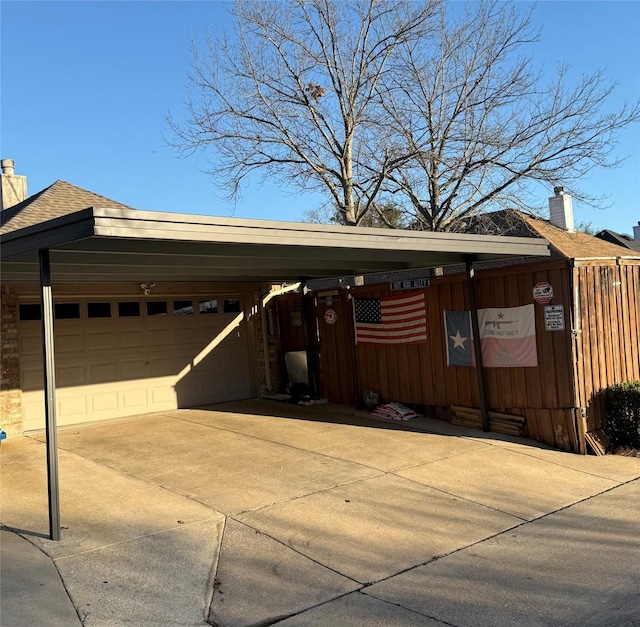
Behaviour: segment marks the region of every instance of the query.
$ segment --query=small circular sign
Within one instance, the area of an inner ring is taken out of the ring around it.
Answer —
[[[326,323],[331,325],[335,324],[337,320],[337,315],[334,309],[329,309],[327,310],[326,310],[324,315],[324,319]]]
[[[533,297],[536,302],[540,304],[547,304],[552,300],[553,296],[553,287],[547,282],[538,282],[533,289]]]

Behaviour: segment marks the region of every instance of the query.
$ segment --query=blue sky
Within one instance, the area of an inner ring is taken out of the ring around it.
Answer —
[[[1,0],[0,5],[1,29],[1,157],[16,160],[16,173],[27,175],[30,195],[60,178],[140,209],[268,219],[300,220],[303,212],[320,204],[317,197],[294,194],[272,186],[246,188],[242,202],[233,207],[219,199],[214,182],[202,171],[207,163],[200,157],[179,158],[163,141],[168,131],[165,120],[168,110],[179,119],[190,60],[190,40],[202,40],[209,26],[214,35],[229,26],[224,2],[86,1],[49,2]],[[603,66],[609,78],[619,83],[615,93],[618,100],[636,100],[640,95],[640,1],[622,2],[540,1],[535,13],[535,23],[543,28],[541,40],[534,49],[537,62],[552,70],[559,59],[571,62],[575,77]],[[630,157],[620,169],[594,172],[583,186],[591,193],[610,195],[607,209],[595,210],[573,203],[577,222],[591,222],[594,227],[630,233],[640,219],[640,128],[638,124],[623,133],[614,154]],[[552,191],[541,189],[541,205]]]

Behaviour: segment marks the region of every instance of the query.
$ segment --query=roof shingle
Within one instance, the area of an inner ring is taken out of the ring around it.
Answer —
[[[50,186],[14,206],[0,212],[0,234],[4,234],[63,216],[91,207],[111,208],[132,210],[133,208],[100,195],[73,185],[62,180],[58,180]]]
[[[569,232],[552,224],[547,220],[541,219],[517,210],[507,209],[480,215],[471,219],[466,230],[470,232],[498,235],[525,237],[542,237],[550,242],[552,256],[574,259],[596,259],[625,257],[640,258],[638,252],[629,249],[579,231]]]
[[[588,259],[630,257],[636,258],[640,257],[638,253],[629,249],[603,240],[580,231],[568,232],[551,224],[550,222],[521,213],[522,219],[542,237],[548,240],[553,248],[562,256],[573,259]]]
[[[631,249],[640,253],[640,240],[637,240],[628,235],[619,233],[609,230],[604,230],[595,235],[597,238]]]

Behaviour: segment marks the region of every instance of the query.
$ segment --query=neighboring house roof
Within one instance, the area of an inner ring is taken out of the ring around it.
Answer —
[[[632,250],[640,252],[640,241],[635,239],[629,235],[625,234],[621,234],[610,230],[603,230],[596,234],[596,237],[614,244],[628,248]]]
[[[50,186],[14,206],[0,212],[0,233],[4,234],[60,217],[91,207],[126,209],[131,210],[133,208],[61,180],[58,180]]]
[[[632,250],[590,235],[580,231],[568,232],[552,224],[547,220],[538,218],[520,211],[508,209],[481,215],[471,221],[466,230],[470,232],[510,236],[529,237],[539,237],[549,240],[552,256],[574,259],[592,259],[626,257],[640,258],[638,254]]]
[[[580,231],[568,232],[553,225],[548,221],[523,215],[525,220],[540,236],[549,240],[553,250],[557,250],[561,256],[569,258],[590,259],[624,257],[638,257],[632,251],[616,244],[610,243],[588,234]]]

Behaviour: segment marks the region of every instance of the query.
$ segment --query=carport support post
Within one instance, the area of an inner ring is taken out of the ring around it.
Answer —
[[[474,340],[473,344],[474,348],[478,389],[479,393],[481,419],[483,431],[488,432],[490,429],[488,412],[486,402],[486,385],[483,366],[477,304],[477,287],[473,265],[474,260],[473,256],[466,256],[465,260],[469,291],[471,311],[471,321]]]
[[[40,282],[42,313],[43,354],[44,394],[46,430],[48,486],[49,526],[50,540],[59,541],[61,536],[60,525],[59,486],[57,446],[57,428],[56,405],[54,337],[53,320],[53,304],[50,271],[50,257],[48,249],[39,249]]]

